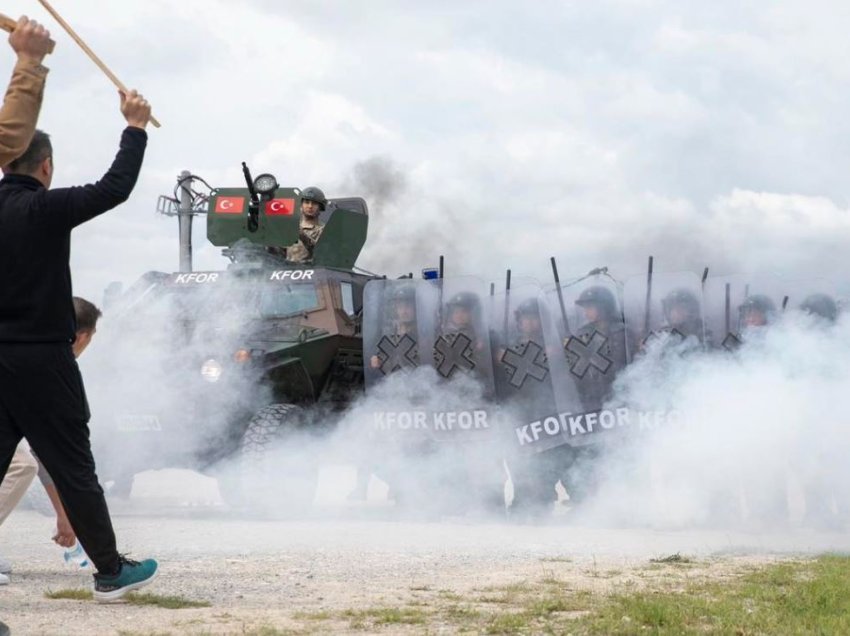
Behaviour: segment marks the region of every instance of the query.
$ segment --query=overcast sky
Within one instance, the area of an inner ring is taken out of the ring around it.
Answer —
[[[177,221],[155,216],[157,195],[172,192],[177,173],[188,168],[218,186],[239,186],[241,160],[291,186],[320,185],[329,196],[364,195],[372,208],[370,235],[360,265],[393,276],[434,264],[442,252],[450,270],[501,280],[504,268],[545,278],[550,254],[558,257],[564,275],[579,274],[595,266],[610,265],[621,278],[640,272],[652,252],[660,269],[775,270],[797,277],[824,276],[845,280],[850,241],[847,179],[850,155],[850,4],[838,1],[671,1],[627,0],[424,2],[290,0],[102,2],[54,0],[54,5],[124,81],[147,95],[164,127],[152,130],[141,183],[128,203],[74,232],[72,261],[76,292],[98,300],[109,280],[134,281],[143,271],[177,269]],[[6,0],[3,11],[16,17],[23,12],[48,23],[57,41],[40,126],[54,136],[58,186],[98,179],[111,162],[123,124],[111,85],[33,0]],[[195,232],[196,268],[223,268],[218,248],[205,245],[203,218]],[[0,73],[7,77],[14,59],[10,51],[0,57]]]

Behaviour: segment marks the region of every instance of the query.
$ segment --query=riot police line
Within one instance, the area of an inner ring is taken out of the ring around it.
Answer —
[[[604,268],[569,281],[544,286],[527,279],[498,291],[471,276],[425,280],[404,279],[371,281],[365,289],[363,326],[366,393],[391,394],[378,388],[390,382],[403,383],[404,400],[375,400],[369,434],[376,443],[438,456],[450,449],[455,459],[474,447],[505,459],[514,483],[514,504],[543,510],[554,501],[554,484],[560,480],[573,502],[580,502],[592,492],[594,467],[608,442],[621,443],[633,435],[680,425],[687,419],[674,410],[642,410],[624,402],[616,390],[619,374],[652,350],[680,356],[703,351],[728,356],[789,312],[807,312],[828,326],[839,318],[835,291],[827,281],[786,281],[770,276],[743,275],[712,277],[691,272],[653,273],[651,266],[647,274],[617,282]],[[420,385],[421,391],[411,390],[410,382]]]

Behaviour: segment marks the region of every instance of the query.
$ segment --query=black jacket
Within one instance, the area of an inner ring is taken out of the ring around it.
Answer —
[[[122,135],[119,151],[110,169],[98,183],[83,186],[47,190],[34,178],[24,175],[8,175],[0,181],[0,342],[72,342],[76,331],[70,268],[70,235],[73,228],[117,206],[127,200],[135,185],[141,168],[148,136],[142,128],[127,127]]]

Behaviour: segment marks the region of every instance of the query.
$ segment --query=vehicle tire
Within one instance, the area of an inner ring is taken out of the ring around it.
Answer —
[[[258,411],[250,421],[241,441],[235,458],[219,475],[219,484],[222,497],[232,508],[265,517],[289,517],[308,511],[315,496],[318,474],[318,456],[315,439],[310,436],[304,426],[304,410],[293,404],[272,404]]]

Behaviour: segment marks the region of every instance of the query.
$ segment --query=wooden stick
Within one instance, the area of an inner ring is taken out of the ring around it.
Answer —
[[[40,4],[44,7],[88,56],[104,73],[121,92],[128,93],[128,89],[76,33],[71,27],[54,9],[47,0],[39,0]],[[160,124],[152,114],[150,120],[151,124],[158,128]]]
[[[17,25],[17,21],[4,14],[0,13],[0,29],[12,33],[16,29]],[[48,46],[48,54],[53,53],[55,46],[55,42],[51,39]]]

